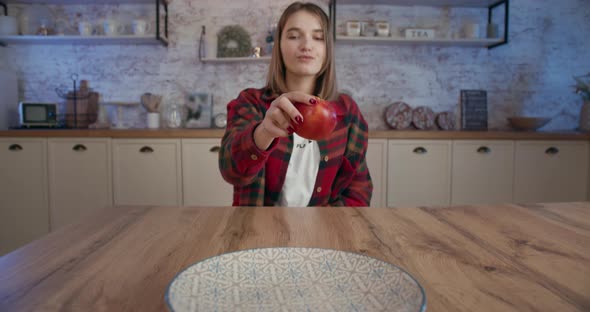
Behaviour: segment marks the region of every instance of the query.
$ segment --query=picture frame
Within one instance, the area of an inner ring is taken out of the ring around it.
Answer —
[[[200,92],[192,92],[186,94],[186,119],[185,128],[211,128],[212,118],[212,109],[213,101],[212,94],[208,93]]]

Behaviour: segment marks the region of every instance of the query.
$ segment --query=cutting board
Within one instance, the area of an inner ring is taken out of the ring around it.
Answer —
[[[11,71],[4,69],[0,69],[0,129],[4,130],[11,126],[17,126],[18,122],[18,88],[16,72]]]

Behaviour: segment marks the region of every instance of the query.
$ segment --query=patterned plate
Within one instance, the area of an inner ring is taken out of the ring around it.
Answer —
[[[424,130],[428,130],[433,128],[435,120],[435,116],[433,111],[431,108],[424,106],[420,106],[415,108],[412,114],[412,122],[414,126],[418,129]]]
[[[425,311],[426,299],[424,291],[420,284],[406,272],[393,265],[371,257],[353,253],[327,249],[307,248],[265,248],[232,252],[206,259],[187,268],[176,276],[170,284],[166,293],[166,301],[170,310],[175,312],[196,311],[383,311],[412,312]]]
[[[411,124],[412,120],[412,108],[408,104],[404,102],[399,101],[391,104],[385,109],[384,116],[385,121],[388,126],[393,129],[399,129],[399,130],[408,128]]]
[[[454,130],[455,128],[455,118],[454,113],[446,111],[448,112],[443,112],[439,113],[436,117],[436,123],[441,130]]]

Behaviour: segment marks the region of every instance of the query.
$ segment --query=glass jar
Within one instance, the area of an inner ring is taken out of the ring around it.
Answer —
[[[182,127],[185,113],[184,110],[184,105],[178,104],[170,104],[172,105],[168,105],[165,111],[164,116],[165,124],[166,122],[166,127],[171,128],[178,128]]]

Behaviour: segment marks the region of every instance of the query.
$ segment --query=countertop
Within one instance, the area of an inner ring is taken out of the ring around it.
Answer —
[[[401,208],[352,208],[214,207],[115,207],[87,217],[79,223],[67,226],[0,258],[0,311],[166,311],[164,296],[167,286],[179,271],[201,260],[227,252],[264,247],[310,247],[335,249],[367,255],[397,265],[415,277],[424,288],[427,296],[427,311],[448,312],[473,311],[590,311],[590,201],[552,204]]]
[[[444,140],[590,140],[590,133],[586,133],[571,131],[552,132],[500,131],[433,131],[411,130],[374,130],[369,132],[369,138],[398,139],[421,139]],[[28,129],[26,130],[8,130],[0,131],[0,137],[97,137],[120,138],[221,138],[224,133],[225,129],[159,129],[155,130],[145,129],[128,129],[124,130],[102,129]]]

